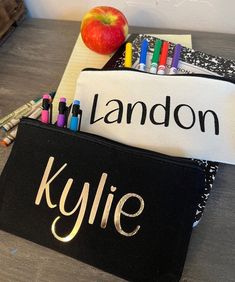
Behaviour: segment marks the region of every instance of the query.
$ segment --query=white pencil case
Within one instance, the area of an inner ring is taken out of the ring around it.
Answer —
[[[75,98],[80,100],[83,111],[82,130],[109,138],[122,143],[175,156],[201,159],[235,164],[235,128],[234,124],[235,88],[234,82],[217,76],[190,74],[192,75],[155,75],[131,69],[100,70],[94,69],[84,69],[78,78]]]

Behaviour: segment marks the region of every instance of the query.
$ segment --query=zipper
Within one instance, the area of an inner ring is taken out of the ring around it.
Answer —
[[[101,136],[81,131],[77,132],[72,131],[67,128],[60,128],[53,124],[45,124],[38,120],[32,119],[27,117],[23,117],[20,123],[38,127],[44,129],[50,130],[71,136],[74,136],[83,140],[100,144],[118,149],[118,150],[123,151],[134,153],[138,155],[155,159],[166,162],[167,161],[173,164],[184,166],[191,168],[196,168],[202,171],[204,170],[190,159],[186,158],[171,156],[145,149],[130,146]]]
[[[187,77],[199,77],[209,79],[220,80],[232,83],[233,84],[235,84],[235,79],[233,79],[225,77],[215,75],[205,74],[194,73],[188,74],[163,74],[165,75],[157,74],[153,74],[148,72],[144,72],[137,69],[121,67],[119,68],[108,68],[104,69],[90,68],[85,68],[81,71],[99,71],[103,72],[108,71],[127,71],[138,72],[144,75],[160,76],[169,77],[179,76],[180,77],[184,76]]]

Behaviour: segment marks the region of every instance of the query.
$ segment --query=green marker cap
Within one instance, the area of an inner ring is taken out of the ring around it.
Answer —
[[[159,58],[162,44],[162,40],[158,39],[157,39],[155,43],[154,52],[152,57],[152,61],[150,62],[154,63],[158,63]]]

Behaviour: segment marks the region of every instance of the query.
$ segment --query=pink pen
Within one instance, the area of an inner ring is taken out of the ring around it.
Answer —
[[[49,123],[50,121],[49,115],[50,103],[51,99],[49,95],[48,94],[44,94],[43,97],[42,105],[41,120],[42,123]]]

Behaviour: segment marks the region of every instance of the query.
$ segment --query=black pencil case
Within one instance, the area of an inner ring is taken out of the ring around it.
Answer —
[[[15,144],[0,179],[0,225],[1,229],[55,250],[123,278],[132,281],[179,281],[182,273],[197,205],[204,186],[204,171],[193,160],[169,156],[150,151],[129,146],[95,135],[82,132],[75,133],[63,128],[59,128],[53,125],[47,125],[24,117],[20,122]]]

